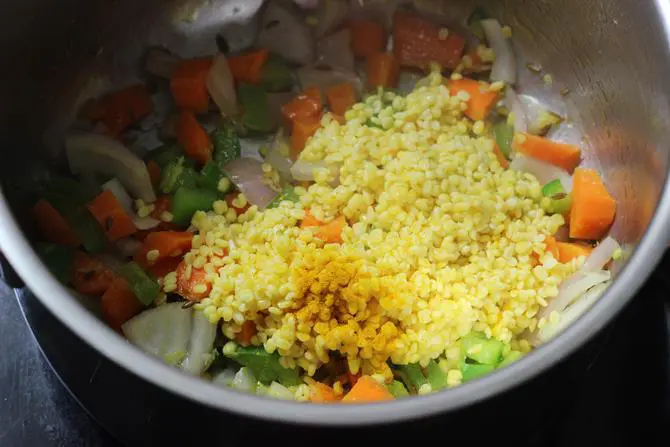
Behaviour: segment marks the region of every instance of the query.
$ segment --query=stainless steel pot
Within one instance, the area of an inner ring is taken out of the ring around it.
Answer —
[[[664,0],[627,1],[621,0],[516,0],[480,2],[499,12],[499,17],[515,29],[515,41],[527,59],[541,65],[556,79],[553,91],[566,87],[573,92],[568,98],[570,117],[581,125],[587,140],[586,164],[601,169],[619,204],[613,236],[623,243],[632,254],[617,267],[618,275],[606,295],[585,315],[561,335],[513,366],[481,380],[441,393],[388,403],[353,406],[305,405],[265,399],[222,389],[173,369],[139,351],[107,327],[58,284],[33,253],[12,208],[13,200],[30,179],[35,167],[43,161],[58,163],[59,139],[82,98],[81,91],[89,93],[108,84],[123,83],[136,76],[140,58],[148,46],[163,44],[185,57],[215,52],[215,36],[220,30],[249,15],[262,0],[135,1],[129,0],[63,0],[56,2],[27,0],[1,2],[0,46],[5,62],[0,82],[2,196],[0,200],[0,247],[29,287],[59,319],[98,351],[137,375],[172,392],[209,407],[255,417],[308,424],[366,424],[406,420],[461,408],[509,389],[555,364],[589,339],[616,315],[649,276],[667,245],[670,220],[670,188],[665,185],[670,144],[670,84],[665,80],[670,71],[670,3]],[[475,1],[444,0],[455,15],[469,11]],[[195,21],[187,23],[175,20],[179,14],[202,7]]]

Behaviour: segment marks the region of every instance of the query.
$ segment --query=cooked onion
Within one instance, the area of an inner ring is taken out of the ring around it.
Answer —
[[[193,316],[193,325],[186,357],[181,364],[181,368],[190,374],[197,375],[201,374],[211,362],[213,358],[212,353],[214,343],[216,336],[216,324],[212,324],[206,316],[200,311],[194,311]]]
[[[140,230],[148,230],[157,227],[160,223],[160,221],[148,216],[144,217],[138,217],[132,207],[132,200],[119,180],[115,178],[113,178],[102,185],[102,188],[111,192],[121,204],[129,215],[130,215],[136,227]]]
[[[505,98],[503,102],[508,109],[513,118],[513,125],[516,132],[528,132],[528,120],[525,108],[519,98],[515,90],[511,86],[507,86],[505,90]]]
[[[257,40],[257,46],[268,50],[281,56],[288,61],[302,65],[308,64],[314,61],[315,54],[313,41],[310,30],[302,18],[280,2],[270,2],[261,20],[261,28]]]
[[[351,31],[347,28],[322,39],[318,42],[317,47],[319,56],[318,65],[334,69],[342,69],[346,71],[353,72],[355,68],[354,63],[354,56],[351,47]]]
[[[315,32],[316,37],[320,38],[334,30],[343,22],[346,17],[349,7],[348,3],[346,1],[338,0],[321,0],[318,5],[315,14],[317,22],[314,32]]]
[[[303,89],[309,86],[314,86],[318,87],[323,91],[333,85],[344,83],[348,83],[352,85],[359,96],[363,93],[363,85],[361,80],[355,73],[343,70],[336,69],[330,70],[322,70],[312,67],[303,67],[297,70],[298,82]]]
[[[333,179],[330,185],[335,185],[339,184],[339,168],[335,165],[329,165],[322,161],[310,162],[299,159],[291,166],[291,173],[294,179],[300,181],[314,181],[316,171],[320,169],[330,169]]]
[[[538,318],[544,317],[548,317],[551,313],[555,311],[560,313],[588,290],[595,286],[611,279],[611,274],[609,271],[599,270],[601,271],[589,272],[578,271],[563,282],[559,288],[559,294],[544,308],[538,313]]]
[[[285,181],[290,181],[293,177],[291,173],[291,168],[293,164],[289,154],[290,152],[290,144],[288,138],[285,136],[283,128],[280,128],[275,137],[266,156],[265,161],[275,169]]]
[[[234,160],[225,166],[224,170],[229,178],[235,185],[246,197],[249,202],[262,210],[266,208],[279,193],[273,190],[264,182],[264,178],[261,161],[254,159],[244,157]]]
[[[495,19],[485,19],[480,22],[482,26],[489,45],[494,50],[495,56],[495,61],[492,68],[491,77],[492,81],[502,81],[508,84],[514,84],[516,81],[516,59],[511,44],[503,32],[500,23]]]
[[[611,260],[616,250],[621,248],[618,242],[610,236],[601,241],[586,260],[581,270],[585,272],[591,272],[600,270]]]
[[[232,382],[231,387],[236,389],[240,391],[249,392],[254,392],[256,387],[257,382],[252,371],[247,367],[242,367],[235,375]]]
[[[237,100],[234,81],[227,61],[223,54],[218,53],[214,58],[212,67],[209,72],[207,79],[207,88],[210,95],[224,116],[234,116],[237,112]]]
[[[541,184],[545,184],[557,179],[559,179],[566,193],[570,193],[572,190],[572,178],[567,172],[558,167],[542,161],[520,154],[516,154],[510,165],[510,169],[529,173],[536,177]]]
[[[134,238],[130,237],[128,238],[123,238],[118,240],[114,243],[117,248],[122,255],[126,257],[133,257],[142,247],[142,242]]]

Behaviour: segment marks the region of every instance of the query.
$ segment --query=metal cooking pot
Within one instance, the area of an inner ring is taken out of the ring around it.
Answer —
[[[650,275],[667,244],[670,221],[670,193],[666,181],[670,143],[670,83],[666,82],[670,67],[670,3],[664,0],[629,1],[621,0],[533,0],[479,1],[514,28],[515,43],[528,61],[540,64],[555,78],[556,88],[567,87],[573,92],[567,97],[569,116],[579,123],[586,137],[585,164],[601,170],[619,205],[612,235],[632,253],[619,266],[615,282],[593,308],[557,338],[510,367],[485,378],[441,393],[382,404],[337,406],[307,405],[266,399],[223,389],[182,373],[142,353],[102,323],[50,275],[31,248],[21,229],[19,208],[13,205],[38,165],[60,162],[58,150],[61,136],[85,93],[112,84],[127,82],[137,75],[140,57],[149,46],[164,45],[185,57],[216,52],[215,35],[235,22],[248,18],[262,0],[167,1],[163,0],[63,0],[56,2],[24,0],[1,2],[0,52],[6,60],[0,85],[2,195],[0,199],[0,248],[31,290],[67,326],[105,356],[135,374],[180,396],[215,409],[272,420],[307,424],[356,425],[406,420],[461,408],[511,388],[546,370],[583,344],[615,316]],[[474,1],[445,0],[454,15],[472,10]],[[194,22],[176,21],[176,11],[194,11],[201,8]]]

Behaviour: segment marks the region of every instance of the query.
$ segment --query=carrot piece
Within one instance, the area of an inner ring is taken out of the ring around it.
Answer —
[[[300,227],[302,229],[310,227],[319,226],[325,225],[323,224],[325,223],[315,218],[309,211],[306,211],[305,216],[301,222]]]
[[[212,285],[206,278],[207,274],[204,269],[192,267],[188,269],[186,262],[182,261],[177,270],[177,287],[176,292],[183,297],[190,301],[199,301],[207,297],[211,291]]]
[[[183,145],[185,153],[193,160],[203,165],[210,161],[212,154],[212,143],[209,137],[203,128],[199,123],[193,113],[187,110],[182,110],[179,116],[176,127],[177,137],[178,141]]]
[[[571,238],[580,239],[596,240],[603,237],[614,220],[616,209],[616,203],[605,187],[599,174],[594,170],[582,168],[576,168],[573,177],[572,203],[570,214],[569,234]]]
[[[589,245],[581,243],[557,242],[557,247],[559,254],[558,258],[559,262],[564,263],[568,263],[573,259],[581,256],[588,257],[591,253],[593,251],[593,247]]]
[[[252,336],[256,335],[257,331],[256,326],[254,321],[246,320],[242,326],[241,332],[237,334],[236,339],[242,346],[248,346],[251,342]]]
[[[516,135],[513,142],[514,148],[518,151],[526,155],[562,168],[571,173],[580,162],[581,150],[576,146],[564,143],[557,142],[538,136],[525,133],[521,133]]]
[[[149,160],[147,163],[147,170],[149,174],[151,182],[154,188],[156,188],[159,186],[161,177],[161,169],[159,165],[153,160]]]
[[[465,78],[460,80],[450,80],[449,85],[450,93],[453,97],[462,91],[467,92],[470,97],[468,101],[468,107],[464,113],[471,119],[476,121],[485,119],[498,101],[499,93],[495,91],[491,91],[489,84]]]
[[[71,247],[78,247],[81,242],[68,223],[52,205],[44,199],[40,199],[31,210],[38,229],[45,240],[56,244]]]
[[[157,220],[162,220],[163,214],[165,212],[169,212],[171,209],[171,197],[167,195],[164,195],[157,198],[156,202],[154,202],[154,208],[150,215],[153,218]]]
[[[396,87],[398,83],[399,67],[397,59],[392,53],[376,53],[376,54],[369,56],[367,62],[367,82],[369,87],[378,87],[391,88]]]
[[[99,297],[103,295],[110,286],[114,280],[114,274],[99,260],[80,251],[74,253],[73,270],[71,278],[71,282],[75,290],[85,295]]]
[[[321,119],[319,115],[314,117],[310,117],[299,120],[294,120],[292,129],[290,155],[293,160],[297,160],[300,154],[305,147],[307,142],[316,132],[321,126]]]
[[[117,199],[111,191],[104,191],[91,202],[88,205],[88,209],[105,231],[110,241],[114,241],[131,235],[135,233],[137,229],[132,219],[123,206]]]
[[[125,88],[115,92],[109,93],[99,100],[87,103],[82,110],[81,115],[94,121],[99,121],[103,123],[109,134],[116,137],[131,125],[150,114],[153,109],[153,104],[150,95],[145,86],[141,84],[137,84]]]
[[[339,400],[332,387],[320,382],[314,382],[309,386],[310,390],[310,401],[314,403],[322,403],[335,402]]]
[[[153,277],[158,278],[163,278],[168,274],[177,270],[182,259],[183,258],[177,257],[162,260],[152,265],[148,266],[147,270]]]
[[[267,49],[261,49],[228,58],[228,64],[232,75],[235,81],[244,83],[257,84],[261,82],[261,77],[262,69],[270,55]]]
[[[346,225],[346,220],[344,216],[340,216],[329,223],[322,225],[318,232],[314,235],[327,243],[342,243],[342,239],[341,235],[343,230]]]
[[[168,231],[159,231],[148,234],[144,240],[142,248],[135,254],[134,259],[137,263],[145,269],[164,260],[171,258],[181,258],[185,253],[191,249],[192,243],[193,233],[188,232]],[[151,262],[147,258],[149,252],[158,252],[156,256]]]
[[[352,85],[348,83],[343,83],[329,87],[326,91],[326,95],[331,112],[336,115],[341,116],[353,105],[356,103],[356,97],[354,89]]]
[[[422,69],[427,69],[431,63],[436,63],[447,69],[455,69],[459,63],[465,46],[465,41],[460,35],[450,32],[445,36],[445,30],[435,24],[409,13],[399,11],[395,13],[393,27],[393,50],[400,65]]]
[[[365,58],[377,53],[384,51],[386,44],[386,35],[383,25],[370,20],[360,19],[358,20],[351,20],[349,23],[352,41],[352,51],[356,57]]]
[[[234,202],[237,197],[238,197],[239,193],[235,192],[231,192],[233,193],[230,193],[225,196],[225,200],[229,208],[231,208],[235,210],[235,211],[238,215],[243,214],[251,207],[251,204],[247,202],[246,206],[240,207],[235,205]]]
[[[172,95],[177,105],[180,109],[189,110],[195,113],[207,113],[209,106],[209,96],[206,84],[208,74],[213,62],[212,57],[186,60],[180,61],[175,68],[171,80],[171,89]]]
[[[323,109],[323,104],[320,90],[316,87],[309,87],[281,107],[281,113],[284,118],[286,126],[290,128],[295,120],[302,120],[319,115]]]
[[[554,257],[555,259],[559,259],[560,254],[556,239],[552,236],[548,236],[545,240],[546,252],[547,252],[551,253]]]
[[[369,376],[362,376],[356,383],[349,392],[342,400],[343,403],[354,403],[369,402],[393,400],[394,398],[387,388]]]
[[[509,168],[509,161],[502,152],[499,147],[495,142],[494,145],[494,153],[500,165],[505,169]]]
[[[135,296],[127,282],[122,278],[117,276],[102,296],[101,301],[101,307],[103,315],[108,324],[115,330],[120,331],[123,324],[139,313],[143,309],[143,305]]]

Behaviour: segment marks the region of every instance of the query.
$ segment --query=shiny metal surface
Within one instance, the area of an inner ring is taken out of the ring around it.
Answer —
[[[161,44],[186,57],[215,52],[215,34],[250,16],[261,0],[222,0],[198,1],[64,0],[56,3],[26,0],[1,3],[0,48],[12,67],[3,71],[0,85],[2,197],[0,204],[0,247],[30,287],[56,316],[102,353],[142,377],[203,404],[256,417],[315,424],[359,424],[406,419],[459,408],[509,388],[551,366],[589,338],[617,313],[649,275],[667,244],[670,221],[670,198],[665,190],[670,138],[670,85],[665,79],[670,70],[670,9],[664,0],[637,2],[622,0],[514,0],[479,2],[499,11],[499,16],[515,30],[515,44],[526,60],[540,65],[555,79],[550,87],[521,67],[523,92],[554,104],[565,87],[571,90],[564,110],[577,132],[568,132],[561,137],[585,139],[587,165],[601,169],[620,206],[612,234],[630,249],[626,265],[617,265],[620,272],[612,288],[590,311],[562,335],[517,364],[487,378],[443,393],[385,404],[350,407],[307,406],[266,400],[221,389],[184,375],[139,352],[84,310],[46,271],[31,250],[10,210],[12,203],[42,159],[57,164],[61,136],[82,101],[104,89],[136,78],[145,49]],[[445,7],[449,14],[462,19],[476,1],[434,1],[430,6]],[[194,22],[176,20],[199,10]]]

